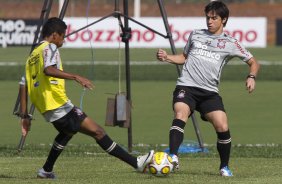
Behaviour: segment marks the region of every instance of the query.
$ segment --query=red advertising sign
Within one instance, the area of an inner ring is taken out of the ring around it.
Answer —
[[[93,47],[102,48],[114,48],[119,46],[120,39],[120,29],[118,21],[114,18],[109,18],[91,26],[86,29],[67,37],[65,47],[90,47],[90,40]],[[240,42],[247,47],[266,47],[266,28],[267,30],[266,18],[262,17],[254,18],[235,18],[231,17],[228,21],[225,32],[236,38]],[[206,29],[205,18],[199,17],[194,18],[188,17],[184,17],[174,18],[176,17],[168,19],[173,39],[175,43],[175,46],[180,48],[184,47],[190,33],[194,29]],[[132,36],[130,40],[130,46],[135,48],[158,47],[170,47],[168,40],[160,36],[133,22],[128,22],[132,30]],[[93,22],[98,20],[100,18],[92,18],[87,20],[84,18],[66,18],[65,20],[68,25],[67,35]],[[165,35],[167,35],[161,18],[154,18],[139,18],[137,21]]]

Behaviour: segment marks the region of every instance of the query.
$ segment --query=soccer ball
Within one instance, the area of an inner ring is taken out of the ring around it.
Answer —
[[[163,152],[156,152],[153,157],[152,163],[151,163],[148,165],[149,169],[149,171],[152,175],[157,176],[167,176],[173,169],[172,159],[167,153]]]

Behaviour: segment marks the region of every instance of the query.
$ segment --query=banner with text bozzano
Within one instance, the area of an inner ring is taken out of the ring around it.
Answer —
[[[65,39],[64,47],[71,48],[85,48],[89,47],[100,48],[116,48],[120,45],[123,46],[120,35],[122,31],[119,24],[118,19],[111,17],[95,23],[101,18],[94,18],[65,18],[64,20],[68,26],[66,35],[72,34]],[[239,41],[246,47],[266,47],[267,45],[266,39],[267,21],[266,17],[230,17],[226,27],[224,28],[225,32],[236,38]],[[33,20],[20,20],[0,20],[0,46],[4,47],[11,46],[16,46],[31,45],[33,40],[37,21]],[[173,17],[168,19],[169,25],[176,48],[183,48],[187,41],[188,37],[192,30],[197,29],[206,29],[206,22],[205,17]],[[131,39],[129,40],[131,48],[160,48],[170,47],[168,39],[165,38],[130,20],[129,21],[129,26],[131,29]],[[135,19],[135,20],[149,27],[164,36],[168,36],[167,35],[163,21],[161,17],[146,17]],[[87,27],[73,34],[72,33],[84,27]],[[86,26],[92,24],[90,27]]]
[[[91,41],[93,47],[104,48],[114,48],[119,46],[121,32],[118,20],[114,18],[108,18],[70,36],[66,40],[65,47],[90,47],[89,41]],[[247,47],[266,47],[266,37],[267,23],[266,18],[262,17],[251,18],[247,17],[230,17],[224,30],[235,38]],[[178,49],[184,47],[187,41],[188,37],[192,30],[197,29],[206,29],[206,22],[205,17],[175,17],[173,18],[168,18],[169,25],[175,45]],[[129,28],[131,26],[132,34],[130,41],[130,47],[139,48],[144,48],[149,47],[153,48],[158,47],[170,47],[168,39],[166,39],[159,35],[129,20]],[[64,18],[68,25],[67,35],[77,30],[98,20],[100,18]],[[142,18],[134,19],[137,21],[164,35],[167,35],[163,21],[161,17],[155,18],[151,17],[149,18]]]

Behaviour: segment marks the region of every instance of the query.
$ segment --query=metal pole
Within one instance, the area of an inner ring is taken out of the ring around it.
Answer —
[[[41,36],[40,31],[43,24],[44,24],[48,17],[50,12],[53,1],[51,0],[45,0],[42,8],[40,17],[39,20],[42,21],[38,24],[37,29],[35,33],[35,38],[34,36],[33,44],[31,48],[30,53],[31,53],[36,45],[40,40],[42,38],[40,38]]]
[[[119,0],[115,0],[115,7],[114,11],[117,12],[119,12]]]
[[[163,5],[163,1],[162,0],[158,0],[158,3],[161,13],[165,27],[167,33],[171,48],[172,52],[175,56],[176,52],[176,49],[173,40],[171,32],[169,28],[168,20],[167,19],[167,15]],[[203,141],[199,128],[198,124],[195,117],[194,113],[192,113],[191,117],[195,131],[199,144],[200,148],[202,148],[202,151],[204,147],[203,145]],[[178,74],[179,77],[181,73],[179,65],[176,65]]]
[[[66,10],[68,6],[69,0],[64,0],[64,2],[62,6],[59,14],[59,17],[62,21],[65,15]]]
[[[168,20],[167,19],[167,15],[165,10],[163,6],[162,0],[158,0],[158,3],[160,10],[163,20],[167,34],[171,48],[172,53],[175,55],[177,53],[174,43],[171,32],[169,28]],[[180,75],[181,74],[179,65],[176,65],[177,70],[178,74],[179,77]]]
[[[139,18],[141,14],[140,9],[141,11],[141,5],[140,1],[142,0],[134,0],[134,16],[135,18]]]
[[[130,66],[129,44],[129,40],[131,37],[131,29],[129,28],[128,21],[128,0],[124,0],[123,2],[124,10],[124,29],[123,31],[122,40],[125,44],[125,59],[126,77],[126,83],[127,99],[131,106],[131,87],[130,78],[131,80],[130,73]],[[129,108],[130,119],[129,119],[128,138],[128,151],[131,152],[132,150],[132,123],[131,112],[131,108]]]
[[[199,145],[202,150],[203,151],[204,151],[204,147],[203,140],[201,134],[200,129],[195,117],[194,112],[191,116],[191,117],[193,124],[194,128],[198,141]]]

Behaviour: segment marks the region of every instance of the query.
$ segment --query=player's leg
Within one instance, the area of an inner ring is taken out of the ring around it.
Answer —
[[[232,174],[228,167],[230,155],[231,147],[231,136],[229,131],[227,115],[226,115],[222,99],[219,95],[218,93],[210,92],[206,91],[204,92],[205,98],[200,103],[198,107],[199,111],[201,114],[203,120],[208,121],[212,124],[217,134],[217,148],[220,158],[220,171],[221,175],[226,176],[232,176]],[[221,173],[223,169],[224,173]]]
[[[64,148],[72,137],[71,135],[66,134],[62,132],[60,132],[56,137],[53,143],[53,145],[50,151],[47,159],[45,163],[42,168],[38,171],[37,177],[42,178],[56,179],[55,178],[55,174],[51,171],[53,171],[53,167],[57,159],[63,150]]]
[[[54,179],[55,175],[53,171],[53,167],[57,159],[63,150],[64,148],[71,139],[73,135],[77,133],[80,127],[80,124],[86,116],[86,114],[82,112],[79,108],[75,107],[62,118],[52,122],[53,126],[57,129],[59,133],[56,137],[54,141],[53,145],[50,151],[47,159],[42,169],[39,170],[37,176],[40,178],[45,178]]]
[[[172,157],[175,168],[176,169],[180,168],[179,167],[178,158],[178,150],[184,138],[184,128],[186,124],[186,122],[191,113],[191,110],[188,104],[194,104],[194,102],[190,95],[190,90],[188,90],[188,87],[182,86],[176,86],[176,87],[173,93],[173,101],[174,119],[171,126],[169,133],[169,148],[170,156]]]
[[[228,127],[228,123],[226,113],[223,111],[214,111],[206,114],[206,118],[212,123],[216,131],[217,135],[217,149],[219,153],[220,159],[220,168],[221,172],[225,172],[220,174],[224,176],[228,176],[232,175],[228,167],[230,155],[231,147],[231,137],[230,132]]]
[[[174,119],[172,122],[172,124],[169,133],[169,153],[172,158],[173,164],[175,169],[179,169],[178,152],[178,150],[183,141],[184,137],[184,128],[186,124],[186,122],[190,113],[190,110],[188,105],[182,102],[178,102],[174,104]]]
[[[114,156],[127,163],[139,171],[142,172],[144,171],[146,167],[151,161],[153,157],[154,151],[150,151],[147,155],[140,156],[137,158],[131,155],[123,149],[108,136],[102,127],[98,125],[95,121],[88,117],[86,117],[81,124],[79,132],[90,136],[93,137],[101,148],[111,155]]]
[[[184,137],[184,128],[186,124],[186,122],[190,113],[190,109],[188,105],[182,102],[178,102],[174,104],[174,119],[171,126],[169,134],[169,142],[170,154],[174,154],[177,155],[179,147],[183,141]]]

